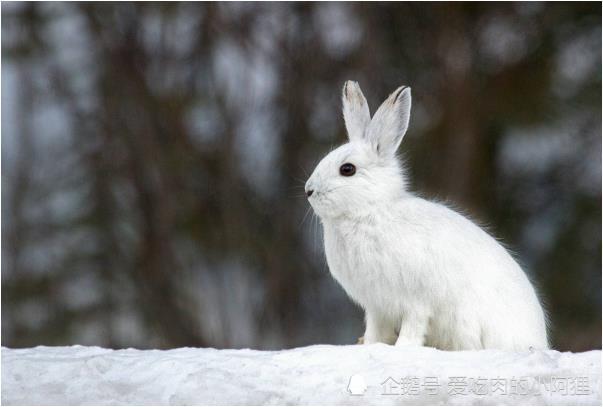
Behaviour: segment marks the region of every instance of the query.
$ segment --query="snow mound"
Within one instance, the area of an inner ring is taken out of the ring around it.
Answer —
[[[500,351],[446,352],[428,348],[403,348],[378,344],[374,345],[334,346],[320,345],[281,351],[227,350],[184,348],[164,351],[156,350],[111,350],[94,347],[40,347],[25,349],[2,348],[2,405],[68,404],[127,405],[135,404],[176,405],[205,404],[215,405],[266,404],[373,404],[378,405],[411,404],[525,404],[601,405],[601,351],[578,353],[562,353],[555,351],[540,351],[517,353]]]

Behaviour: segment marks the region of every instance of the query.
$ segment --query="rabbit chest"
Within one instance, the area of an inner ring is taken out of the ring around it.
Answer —
[[[378,308],[390,313],[395,308],[400,308],[411,301],[413,294],[424,285],[418,272],[422,262],[417,260],[415,243],[410,239],[399,236],[392,228],[391,222],[384,220],[374,220],[369,224],[351,222],[334,225],[324,224],[325,251],[330,272],[352,298],[364,308]]]

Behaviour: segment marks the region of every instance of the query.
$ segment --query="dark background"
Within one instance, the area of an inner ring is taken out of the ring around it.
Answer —
[[[511,248],[540,289],[552,321],[552,340],[556,349],[577,351],[601,347],[601,3],[408,4],[315,3],[108,3],[2,3],[2,345],[13,347],[76,344],[137,348],[191,346],[279,348],[321,343],[354,343],[363,330],[362,314],[329,275],[323,252],[320,227],[303,195],[303,182],[328,149],[345,141],[339,94],[345,79],[359,80],[373,112],[386,96],[402,83],[413,87],[413,115],[402,149],[413,189],[426,197],[449,201],[485,225]]]

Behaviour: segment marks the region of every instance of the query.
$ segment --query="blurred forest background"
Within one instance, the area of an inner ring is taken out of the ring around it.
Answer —
[[[410,172],[412,188],[425,197],[449,200],[479,220],[512,248],[541,291],[551,318],[553,346],[562,351],[601,348],[601,3],[164,3],[2,3],[2,345],[13,347],[72,344],[149,348],[191,346],[279,348],[321,343],[354,343],[363,332],[362,314],[329,275],[323,252],[320,224],[309,214],[302,187],[310,171],[331,147],[346,141],[339,96],[345,79],[359,80],[373,112],[380,102],[401,83],[413,87],[413,116],[402,150]]]

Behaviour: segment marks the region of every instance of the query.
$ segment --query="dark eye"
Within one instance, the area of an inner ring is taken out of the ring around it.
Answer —
[[[340,174],[343,176],[352,176],[354,175],[356,171],[356,167],[352,164],[350,163],[346,163],[340,166]]]

